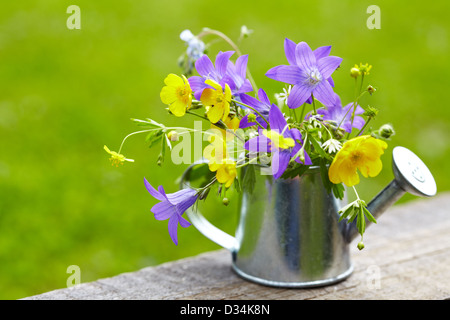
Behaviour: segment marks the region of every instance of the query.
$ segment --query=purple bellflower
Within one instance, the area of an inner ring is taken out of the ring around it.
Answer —
[[[337,127],[340,123],[340,127],[344,129],[345,131],[350,133],[353,127],[361,130],[365,123],[365,120],[359,116],[355,116],[353,120],[353,125],[351,120],[354,109],[353,103],[349,103],[344,107],[342,106],[340,97],[336,93],[334,103],[330,105],[326,105],[326,108],[321,108],[317,110],[318,114],[323,116],[323,120],[335,122]],[[364,110],[360,106],[356,104],[355,115],[359,115],[364,113]]]
[[[178,243],[178,239],[177,234],[178,224],[185,228],[191,225],[189,222],[182,217],[183,213],[197,201],[198,196],[197,191],[190,189],[183,189],[171,194],[166,194],[163,186],[159,186],[157,191],[144,177],[145,187],[152,196],[161,202],[157,203],[151,208],[151,212],[154,213],[155,220],[164,220],[169,219],[168,226],[169,235],[176,246]]]
[[[213,88],[204,82],[209,79],[213,80],[218,83],[224,88],[226,83],[228,84],[233,94],[238,96],[243,93],[252,91],[253,89],[248,79],[245,78],[248,56],[242,56],[237,59],[235,65],[230,61],[230,57],[234,54],[234,51],[229,51],[225,52],[219,52],[216,57],[214,65],[207,55],[201,56],[195,63],[195,67],[200,76],[191,76],[188,80],[192,90],[193,90],[195,99],[199,100],[204,89]]]
[[[227,76],[233,81],[227,81],[231,89],[232,93],[235,98],[239,100],[244,93],[253,91],[253,88],[250,82],[246,77],[248,59],[248,55],[239,56],[236,60],[234,65],[230,60],[228,63]]]
[[[272,156],[271,164],[273,177],[277,179],[281,177],[288,166],[292,157],[295,156],[302,147],[301,143],[303,143],[301,134],[296,128],[290,129],[281,111],[276,105],[272,105],[269,112],[269,116],[270,130],[259,130],[259,135],[247,141],[244,146],[246,150],[253,152],[270,152]],[[305,165],[311,165],[312,163],[305,151]],[[294,160],[299,163],[302,163],[298,157]]]
[[[342,62],[342,58],[326,55],[330,47],[322,47],[318,48],[316,54],[313,52],[306,42],[301,42],[295,46],[295,51],[287,38],[285,41],[285,50],[288,61],[292,65],[283,65],[274,67],[267,72],[266,76],[272,79],[294,85],[287,100],[289,108],[297,108],[307,101],[312,95],[325,105],[333,104],[334,100],[334,92],[329,80],[332,74]]]
[[[259,100],[251,96],[245,94],[241,95],[241,102],[252,107],[256,110],[267,120],[269,116],[269,110],[276,105],[271,103],[265,91],[261,87],[258,91],[258,96]],[[259,124],[263,127],[267,129],[267,123],[264,119],[263,120],[259,114],[255,114],[256,118],[256,122],[248,121],[248,115],[244,116],[240,121],[239,128],[243,129]],[[245,105],[241,107],[246,108]]]

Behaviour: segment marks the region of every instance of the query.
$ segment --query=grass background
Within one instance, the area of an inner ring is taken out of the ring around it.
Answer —
[[[86,282],[219,248],[192,227],[179,231],[180,244],[175,248],[167,233],[167,222],[156,222],[149,210],[156,202],[143,187],[144,175],[155,185],[163,184],[169,193],[177,190],[176,180],[185,168],[167,161],[161,169],[155,164],[159,150],[147,148],[143,136],[131,137],[122,152],[137,162],[117,168],[112,167],[103,148],[104,143],[116,151],[123,137],[137,128],[129,118],[151,118],[168,125],[191,125],[192,119],[175,119],[168,116],[158,96],[167,73],[181,73],[176,61],[185,48],[178,36],[184,28],[198,34],[204,26],[220,30],[236,40],[242,25],[246,25],[255,32],[242,43],[241,50],[249,55],[249,67],[257,83],[271,95],[282,90],[280,84],[263,76],[269,68],[286,62],[283,49],[284,38],[308,42],[310,46],[333,45],[332,54],[344,58],[342,66],[333,76],[344,104],[351,101],[353,93],[353,82],[347,72],[355,63],[368,62],[374,66],[368,81],[378,89],[375,95],[363,97],[362,106],[373,105],[381,110],[374,126],[392,123],[397,131],[384,157],[385,170],[378,177],[363,181],[359,188],[361,196],[369,199],[392,179],[390,154],[393,146],[402,145],[417,153],[434,173],[439,193],[450,189],[448,160],[450,155],[448,143],[450,110],[447,102],[450,68],[448,58],[450,51],[448,14],[450,2],[372,1],[183,1],[179,0],[153,1],[85,1],[38,0],[6,2],[0,6],[0,299],[15,299],[65,287],[68,265],[79,265],[81,272],[81,282]],[[205,215],[228,232],[233,232],[236,220],[235,206],[223,207],[211,201],[205,205]],[[370,30],[366,27],[367,7],[375,3],[381,8],[381,30]],[[66,7],[76,3],[81,9],[81,30],[68,30]],[[212,46],[212,51],[230,50],[223,41]],[[400,202],[415,199],[407,194]]]

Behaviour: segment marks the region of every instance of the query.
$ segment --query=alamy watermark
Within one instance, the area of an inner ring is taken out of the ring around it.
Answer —
[[[71,14],[68,18],[66,22],[66,25],[69,30],[77,29],[81,29],[81,11],[79,6],[75,5],[71,5],[67,7],[66,13]]]
[[[367,18],[366,25],[368,29],[381,29],[381,11],[379,6],[375,5],[370,5],[371,6],[368,6],[366,11],[368,14],[372,14]]]
[[[77,265],[71,265],[67,267],[67,269],[66,273],[71,274],[68,278],[66,282],[67,288],[73,287],[81,283],[81,270],[79,266]]]

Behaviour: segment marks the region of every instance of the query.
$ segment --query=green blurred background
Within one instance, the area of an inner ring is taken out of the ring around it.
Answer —
[[[167,232],[167,222],[155,221],[149,209],[156,202],[143,187],[144,175],[154,186],[163,184],[169,193],[177,190],[176,180],[186,167],[172,165],[169,159],[161,169],[156,164],[159,149],[148,149],[143,136],[130,137],[122,152],[136,161],[117,168],[111,166],[103,149],[104,144],[116,151],[123,137],[138,128],[128,119],[149,117],[168,125],[191,125],[193,118],[174,119],[167,114],[159,98],[164,78],[168,73],[181,73],[176,61],[186,48],[178,34],[188,28],[195,34],[207,27],[220,30],[236,40],[243,24],[255,32],[243,42],[240,50],[249,54],[249,67],[257,83],[271,95],[281,91],[281,84],[265,77],[264,73],[273,66],[286,63],[283,48],[284,38],[308,42],[310,46],[333,45],[332,54],[344,58],[341,68],[332,76],[344,104],[353,98],[353,82],[348,72],[355,63],[368,62],[374,66],[367,82],[379,89],[374,95],[364,97],[361,105],[379,107],[380,113],[373,125],[377,127],[389,121],[397,130],[384,157],[385,171],[375,179],[363,180],[358,190],[367,201],[392,179],[391,156],[392,146],[402,145],[417,153],[434,173],[440,193],[450,189],[448,160],[450,155],[448,144],[450,111],[447,101],[450,67],[448,57],[450,52],[448,15],[450,3],[445,1],[426,2],[396,1],[186,1],[176,0],[154,1],[135,0],[123,1],[35,1],[2,2],[0,8],[0,299],[15,299],[66,287],[68,265],[79,265],[83,283],[219,248],[192,227],[180,230],[178,248],[171,241]],[[205,204],[205,215],[228,232],[233,232],[236,221],[236,201],[225,207],[211,201]],[[76,3],[81,9],[81,30],[68,30],[66,7]],[[366,8],[374,3],[381,8],[381,30],[368,30]],[[210,52],[231,49],[223,42],[216,42]],[[407,194],[400,202],[415,199]],[[382,228],[382,220],[376,227]]]

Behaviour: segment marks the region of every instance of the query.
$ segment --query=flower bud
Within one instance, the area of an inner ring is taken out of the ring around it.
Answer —
[[[256,120],[256,115],[252,113],[248,115],[248,122],[255,122]]]
[[[175,131],[174,130],[170,131],[167,135],[168,139],[173,142],[179,140],[179,134]]]
[[[370,84],[367,88],[367,92],[368,91],[371,96],[376,90],[372,85],[371,86]]]
[[[226,206],[228,206],[229,202],[230,202],[228,198],[224,197],[226,198],[223,198],[222,203]]]
[[[357,244],[357,248],[360,250],[364,249],[364,247],[365,247],[363,242],[361,241]]]
[[[379,131],[379,135],[383,138],[385,139],[389,139],[391,136],[395,134],[395,132],[392,126],[393,125],[388,124],[384,124],[384,125],[380,127]]]
[[[356,78],[361,74],[361,73],[358,67],[355,64],[355,67],[351,68],[350,73],[351,77]]]

